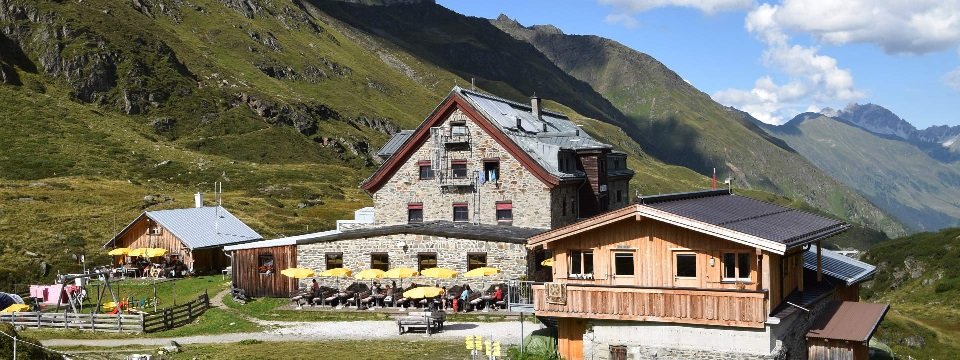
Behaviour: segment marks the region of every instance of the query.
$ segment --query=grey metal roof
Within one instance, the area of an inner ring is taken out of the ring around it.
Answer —
[[[414,132],[414,130],[402,130],[399,132],[394,134],[388,142],[378,151],[377,156],[381,157],[385,159],[393,155],[406,141]]]
[[[849,227],[846,223],[821,216],[745,197],[735,195],[726,190],[705,191],[640,197],[638,201],[644,205],[676,215],[765,239],[793,247],[828,237],[843,231]]]
[[[144,214],[170,232],[183,242],[189,249],[201,249],[254,241],[263,239],[260,235],[221,206],[205,207],[152,211],[148,211]]]
[[[361,238],[399,234],[411,234],[426,235],[509,243],[526,244],[528,238],[532,236],[546,231],[546,229],[540,229],[498,225],[462,223],[449,221],[432,221],[423,223],[391,225],[344,231],[342,233],[296,240],[297,245]]]
[[[823,273],[831,277],[843,281],[848,285],[855,284],[868,279],[876,273],[876,267],[867,263],[824,249],[822,249],[822,259]],[[817,267],[817,260],[816,249],[812,247],[803,253],[805,269],[816,271]]]
[[[567,173],[559,171],[558,154],[561,150],[577,151],[594,149],[599,150],[613,149],[611,145],[598,141],[582,130],[565,115],[542,109],[540,119],[533,115],[530,104],[522,104],[480,92],[454,87],[453,91],[460,94],[521,148],[529,154],[545,169],[557,178],[583,177],[583,172]]]

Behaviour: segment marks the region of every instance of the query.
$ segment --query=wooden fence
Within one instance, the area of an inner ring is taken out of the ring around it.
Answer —
[[[18,326],[37,328],[49,328],[91,330],[117,332],[154,332],[172,329],[189,323],[205,312],[210,306],[208,293],[204,293],[194,300],[184,304],[162,309],[152,313],[134,314],[95,314],[23,312],[8,314],[0,314],[0,322],[6,322]]]
[[[205,293],[200,295],[197,299],[187,303],[167,308],[151,313],[144,315],[142,322],[142,327],[144,332],[154,332],[172,329],[189,323],[205,312],[210,306],[209,295]]]

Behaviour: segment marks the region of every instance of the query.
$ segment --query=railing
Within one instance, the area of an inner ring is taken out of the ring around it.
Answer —
[[[39,328],[51,328],[89,330],[119,332],[153,332],[166,330],[181,326],[192,321],[205,312],[210,306],[208,294],[204,293],[194,300],[184,304],[160,310],[152,313],[130,314],[106,314],[53,312],[22,312],[7,314],[0,314],[0,322],[6,322],[16,326]]]
[[[766,319],[766,293],[753,291],[731,291],[700,289],[688,289],[603,286],[591,286],[568,284],[560,296],[548,302],[545,285],[533,285],[534,308],[538,316],[568,317],[602,319],[664,322],[763,328]]]
[[[172,329],[189,323],[205,312],[210,306],[209,295],[205,293],[200,295],[197,299],[184,304],[167,308],[145,315],[142,321],[142,327],[144,332],[154,332]]]

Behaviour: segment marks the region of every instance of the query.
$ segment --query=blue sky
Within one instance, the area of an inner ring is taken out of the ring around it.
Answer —
[[[494,18],[503,13],[525,25],[552,24],[569,34],[588,34],[606,37],[653,56],[719,102],[746,110],[763,121],[774,123],[784,122],[800,112],[827,107],[841,108],[852,102],[872,102],[888,108],[920,128],[936,125],[960,125],[960,0],[918,0],[907,3],[894,0],[788,0],[772,3],[736,0],[440,0],[439,4],[465,15]]]

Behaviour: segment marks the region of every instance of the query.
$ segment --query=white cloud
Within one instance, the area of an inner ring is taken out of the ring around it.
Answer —
[[[739,108],[764,122],[775,124],[781,124],[800,112],[813,108],[819,108],[826,104],[856,100],[864,97],[864,93],[855,88],[852,74],[849,70],[840,68],[835,58],[819,53],[817,48],[790,44],[790,39],[777,20],[778,6],[762,4],[749,13],[745,20],[745,28],[768,46],[762,54],[763,64],[786,75],[787,79],[786,84],[778,85],[768,75],[757,80],[750,91],[727,89],[716,92],[712,97],[718,102]]]
[[[639,24],[635,17],[627,14],[619,13],[612,14],[608,14],[605,18],[605,22],[613,24],[620,24],[628,28],[636,28]]]
[[[920,54],[951,49],[960,45],[960,0],[845,0],[841,1],[829,0],[784,0],[782,4],[768,7],[774,11],[769,17],[778,27],[790,31],[807,33],[823,42],[837,45],[852,43],[868,43],[877,45],[889,54]]]
[[[598,0],[600,4],[613,7],[613,12],[605,17],[606,23],[620,24],[630,28],[636,27],[638,23],[634,16],[640,13],[657,8],[670,7],[682,7],[695,9],[707,14],[712,14],[720,11],[737,10],[745,10],[751,8],[754,4],[754,0]]]
[[[960,67],[959,67],[945,74],[941,79],[944,84],[960,92]]]
[[[656,8],[669,7],[684,7],[696,9],[709,14],[719,11],[748,9],[754,5],[753,0],[598,0],[602,4],[612,6],[620,10],[631,14],[635,14]]]

